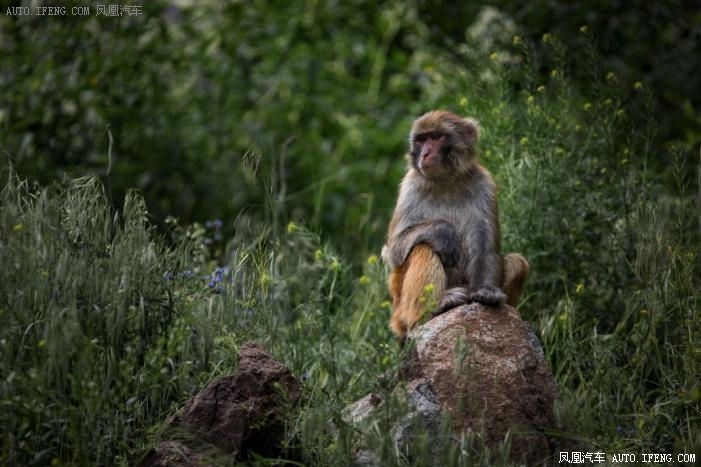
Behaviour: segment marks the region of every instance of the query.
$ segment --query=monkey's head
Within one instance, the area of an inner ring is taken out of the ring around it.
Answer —
[[[410,136],[410,149],[407,162],[425,178],[449,178],[470,173],[476,165],[476,153],[475,146],[479,133],[479,123],[473,119],[460,117],[447,111],[432,111],[423,115],[414,122]]]

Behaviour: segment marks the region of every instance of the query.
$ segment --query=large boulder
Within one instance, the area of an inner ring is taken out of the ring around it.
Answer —
[[[238,364],[235,374],[214,380],[204,389],[188,401],[181,411],[167,422],[163,437],[168,441],[163,441],[146,454],[140,465],[153,466],[209,465],[207,458],[213,456],[229,460],[245,458],[251,452],[267,457],[278,457],[282,452],[282,443],[284,439],[285,422],[290,410],[299,400],[302,385],[292,374],[289,368],[277,361],[258,343],[248,342],[239,349]]]
[[[515,309],[506,305],[498,310],[471,303],[438,316],[411,331],[407,343],[410,349],[408,361],[404,363],[403,379],[396,389],[408,403],[409,412],[395,422],[391,431],[395,443],[400,450],[412,442],[416,419],[429,435],[441,436],[441,421],[446,415],[451,421],[455,436],[467,434],[477,441],[475,445],[497,452],[508,436],[511,457],[514,462],[529,465],[551,464],[558,446],[550,435],[559,428],[554,409],[558,390],[537,337]],[[347,420],[355,425],[362,425],[383,402],[376,395],[362,399],[349,407]],[[363,455],[358,457],[359,464],[375,464],[373,455],[361,446],[357,451]]]

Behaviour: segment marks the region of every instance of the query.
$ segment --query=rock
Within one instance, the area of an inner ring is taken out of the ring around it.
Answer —
[[[166,423],[163,437],[179,440],[175,444],[171,441],[162,442],[148,453],[141,465],[157,466],[207,465],[207,461],[199,461],[204,456],[208,457],[225,455],[228,460],[245,458],[251,452],[266,457],[274,458],[282,454],[286,416],[300,398],[301,384],[292,374],[290,369],[274,359],[260,344],[249,342],[240,347],[238,367],[233,375],[217,379],[188,401],[182,410]],[[173,446],[176,454],[185,453],[180,457],[187,461],[179,464],[175,459]],[[150,464],[143,463],[150,457]]]
[[[200,465],[200,459],[194,454],[192,450],[182,443],[175,441],[162,441],[155,447],[148,451],[139,464],[140,467],[188,467]]]
[[[551,463],[557,446],[548,434],[560,427],[553,408],[559,392],[538,339],[516,310],[508,305],[497,311],[475,303],[449,311],[412,330],[408,335],[409,359],[403,366],[402,379],[393,392],[407,401],[407,411],[395,420],[390,431],[396,447],[400,452],[409,452],[417,423],[435,440],[445,435],[444,416],[450,416],[454,439],[466,433],[478,442],[474,444],[496,453],[507,436],[510,440],[510,457],[516,463],[539,465]],[[361,428],[383,403],[379,396],[367,396],[348,407],[346,421]],[[366,448],[359,446],[356,457],[358,465],[380,465]]]

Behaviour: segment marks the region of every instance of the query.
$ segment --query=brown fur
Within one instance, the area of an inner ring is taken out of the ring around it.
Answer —
[[[425,318],[428,306],[432,304],[435,305],[446,287],[447,279],[443,266],[437,254],[427,244],[419,244],[414,247],[407,260],[390,274],[389,285],[391,295],[393,299],[393,312],[390,322],[390,326],[397,336],[403,336],[417,324]],[[427,297],[426,287],[433,285],[432,297]]]
[[[465,303],[476,302],[495,307],[505,303],[516,305],[529,270],[528,262],[519,253],[501,257],[496,187],[490,174],[478,161],[475,144],[479,134],[479,127],[476,121],[443,111],[433,111],[422,116],[414,123],[410,137],[410,150],[407,156],[408,170],[402,182],[393,217],[390,224],[384,257],[392,270],[389,285],[394,307],[390,326],[400,340],[426,316],[428,304],[438,303],[431,313],[439,313]],[[433,284],[433,300],[426,300],[426,287]]]

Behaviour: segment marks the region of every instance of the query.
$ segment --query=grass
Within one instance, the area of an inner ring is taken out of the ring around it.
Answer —
[[[258,339],[305,381],[305,398],[289,427],[288,444],[305,465],[350,465],[352,446],[361,434],[343,421],[343,407],[374,389],[393,401],[361,435],[386,465],[430,465],[438,460],[427,438],[404,453],[393,444],[388,423],[407,409],[376,378],[381,374],[393,374],[400,353],[387,327],[389,310],[384,285],[384,266],[371,255],[357,272],[314,234],[293,222],[278,237],[264,230],[256,235],[242,233],[226,245],[211,226],[173,227],[166,238],[151,228],[141,197],[132,192],[121,213],[112,213],[98,178],[83,178],[46,188],[35,188],[11,174],[1,198],[3,300],[0,309],[1,387],[2,461],[11,465],[124,465],[152,441],[163,418],[212,378],[232,371],[237,348],[248,339]],[[592,291],[580,287],[557,303],[558,313],[541,319],[537,325],[562,393],[563,407],[574,432],[602,452],[696,452],[699,417],[699,330],[694,251],[659,223],[660,205],[642,200],[636,212],[637,232],[635,269],[640,286],[632,294],[616,328],[603,334],[586,314]],[[485,453],[468,436],[440,452],[438,461],[451,465],[481,465],[508,464],[498,453]],[[684,217],[691,206],[677,203],[676,215]]]

